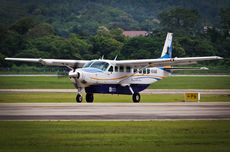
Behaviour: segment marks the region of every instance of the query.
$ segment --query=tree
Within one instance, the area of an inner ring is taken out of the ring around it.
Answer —
[[[5,61],[4,57],[5,59],[5,54],[4,56],[1,52],[0,54],[0,67],[4,67],[6,65]]]
[[[198,37],[184,36],[180,36],[182,37],[178,37],[178,42],[183,48],[187,56],[205,56],[216,55],[216,50],[214,46],[213,46],[211,42],[204,38]]]
[[[181,8],[177,8],[169,11],[166,11],[159,14],[160,23],[163,29],[167,31],[171,31],[174,33],[176,32],[189,33],[187,32],[192,33],[197,30],[199,15],[199,14],[197,11],[193,10],[189,10]]]
[[[53,35],[54,35],[54,30],[52,25],[47,23],[41,23],[29,29],[26,35],[28,39],[29,38],[35,38],[44,36]]]
[[[122,56],[123,56],[127,59],[137,59],[152,58],[156,58],[160,57],[160,55],[162,47],[162,41],[163,41],[161,37],[156,37],[152,35],[152,36],[147,37],[143,37],[143,36],[131,38],[127,40],[124,44],[124,46],[122,49]]]
[[[72,47],[76,49],[78,51],[75,51],[74,56],[75,58],[80,59],[90,59],[90,57],[92,54],[91,55],[90,50],[92,47],[91,45],[87,43],[88,42],[84,40],[79,38],[77,35],[73,34],[71,34],[68,40],[72,46]]]
[[[7,31],[2,32],[0,36],[0,49],[1,53],[7,56],[13,56],[20,51],[20,50],[25,48],[25,42],[22,36],[16,32],[14,31],[7,30]]]
[[[22,35],[26,34],[30,28],[34,27],[37,23],[37,21],[31,17],[26,17],[24,18],[23,18],[19,20],[14,24],[10,27],[10,30],[14,30],[15,31]]]
[[[122,47],[122,43],[118,41],[111,37],[106,36],[96,35],[97,36],[93,36],[90,40],[91,43],[93,47],[92,49],[92,53],[97,55],[99,57],[103,55],[107,56],[106,57],[111,59],[115,57],[115,54],[118,55],[120,54],[120,51]]]
[[[16,54],[15,57],[22,58],[47,58],[49,57],[49,53],[48,52],[40,51],[35,48],[31,48],[33,49],[28,49],[20,51],[20,53]]]
[[[111,36],[115,39],[120,42],[124,42],[125,40],[125,36],[123,34],[123,30],[120,28],[112,28],[110,31]]]
[[[227,9],[221,9],[220,13],[221,21],[220,23],[222,28],[227,29],[229,30],[230,28],[230,12],[229,8]]]

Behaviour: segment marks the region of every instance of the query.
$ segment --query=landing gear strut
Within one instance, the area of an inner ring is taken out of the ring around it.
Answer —
[[[81,94],[77,94],[76,99],[76,100],[77,103],[81,103],[82,101],[82,95]]]
[[[94,99],[94,97],[92,93],[87,93],[86,96],[86,102],[88,103],[92,103]]]
[[[139,103],[141,98],[139,93],[134,93],[132,96],[133,102],[135,103]]]

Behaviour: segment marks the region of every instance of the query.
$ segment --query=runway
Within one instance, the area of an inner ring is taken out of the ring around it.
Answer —
[[[230,119],[230,103],[226,102],[217,102],[193,103],[189,102],[185,103],[184,102],[176,103],[116,103],[83,103],[79,104],[75,103],[0,103],[0,120],[93,120],[91,121],[99,120],[108,121],[106,120],[115,121],[124,121],[135,120],[139,121],[144,120],[193,120],[226,119]]]
[[[145,94],[183,94],[187,92],[199,92],[201,94],[215,94],[230,95],[230,89],[146,89],[140,93]],[[0,89],[0,93],[35,93],[37,92],[42,93],[76,93],[76,89]]]

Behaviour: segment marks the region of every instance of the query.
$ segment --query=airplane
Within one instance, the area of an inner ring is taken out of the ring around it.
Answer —
[[[172,57],[172,41],[173,33],[167,33],[164,45],[160,58],[154,59],[123,60],[107,60],[102,58],[94,60],[77,60],[55,59],[29,58],[5,58],[5,60],[12,61],[32,62],[39,63],[44,65],[53,66],[67,66],[70,70],[68,75],[77,90],[76,102],[81,103],[83,99],[82,94],[83,90],[85,90],[86,96],[86,102],[91,103],[94,101],[94,93],[107,94],[121,94],[132,95],[132,99],[134,103],[140,102],[141,97],[140,92],[147,88],[150,84],[158,81],[171,75],[171,72],[175,70],[194,70],[197,68],[177,68],[171,66],[180,65],[186,65],[195,64],[199,61],[212,60],[218,60],[224,58],[217,56],[193,57],[183,57],[185,58]],[[198,70],[206,70],[206,68],[198,68]]]

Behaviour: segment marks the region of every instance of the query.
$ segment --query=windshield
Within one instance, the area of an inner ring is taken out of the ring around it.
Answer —
[[[109,63],[102,61],[93,61],[91,62],[90,62],[86,64],[85,64],[83,68],[89,68],[87,67],[99,69],[103,71],[104,71],[108,68],[109,64]]]
[[[95,61],[90,67],[99,69],[104,71],[108,68],[109,64],[107,62],[99,61]]]
[[[92,61],[87,63],[82,67],[85,68],[90,67],[90,65],[94,62]]]

